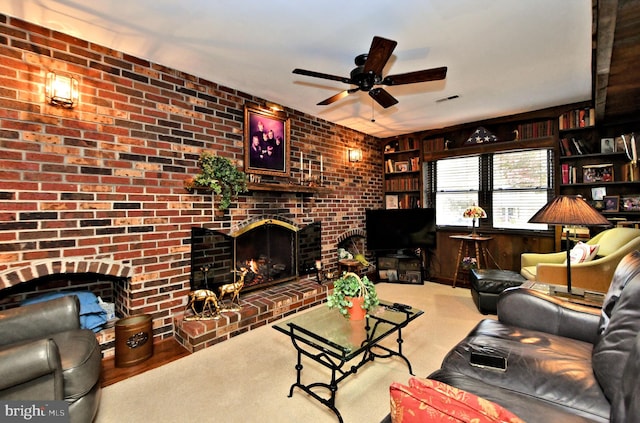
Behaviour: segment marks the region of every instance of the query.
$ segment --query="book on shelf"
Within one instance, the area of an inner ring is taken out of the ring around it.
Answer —
[[[419,190],[419,181],[417,177],[402,177],[400,178],[395,178],[385,181],[385,191],[415,191]]]
[[[595,124],[595,108],[583,108],[581,109],[571,110],[560,115],[559,120],[559,129],[564,130],[594,126]]]
[[[410,165],[409,167],[411,171],[419,171],[420,169],[420,158],[416,156],[417,157],[412,157],[410,160]]]
[[[424,146],[426,151],[436,152],[439,151],[443,151],[445,148],[445,139],[442,137],[436,137],[438,138],[426,139],[424,142]]]
[[[518,139],[525,139],[538,138],[552,136],[554,133],[554,128],[553,124],[551,120],[544,120],[546,121],[535,122],[531,123],[521,124],[517,126],[518,135]]]
[[[572,184],[577,182],[577,170],[576,166],[573,166],[566,163],[561,164],[561,183],[565,185],[568,184]]]
[[[569,156],[573,155],[573,153],[571,147],[567,138],[564,138],[560,139],[560,144],[561,154],[564,156]]]
[[[391,159],[387,159],[385,163],[386,172],[388,173],[392,173],[395,172],[395,161]]]
[[[570,182],[570,177],[569,168],[570,168],[569,164],[565,163],[564,162],[561,166],[561,170],[562,184],[569,184]]]
[[[583,139],[579,138],[572,137],[571,139],[565,137],[560,139],[560,143],[559,143],[561,154],[562,156],[583,155],[592,153],[591,149],[588,145]]]

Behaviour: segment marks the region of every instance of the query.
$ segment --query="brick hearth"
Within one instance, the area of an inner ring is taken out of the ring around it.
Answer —
[[[303,279],[294,282],[290,282],[263,290],[242,295],[240,301],[241,309],[236,312],[223,312],[220,319],[214,320],[202,320],[184,321],[184,315],[176,316],[174,321],[175,329],[175,338],[191,353],[208,347],[282,318],[322,303],[326,300],[327,294],[333,287],[332,283],[319,285],[314,279]]]

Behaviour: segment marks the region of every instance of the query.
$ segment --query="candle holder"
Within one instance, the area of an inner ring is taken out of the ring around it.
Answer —
[[[312,175],[310,176],[302,174],[300,178],[300,185],[304,186],[317,187],[322,186],[323,182],[323,177],[321,174],[320,176]]]

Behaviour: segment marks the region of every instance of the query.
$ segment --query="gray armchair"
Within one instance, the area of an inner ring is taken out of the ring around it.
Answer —
[[[78,299],[73,295],[44,302],[10,309],[0,312],[0,400],[65,400],[69,405],[71,423],[85,423],[93,420],[97,412],[100,396],[101,351],[94,333],[90,330],[80,328]]]

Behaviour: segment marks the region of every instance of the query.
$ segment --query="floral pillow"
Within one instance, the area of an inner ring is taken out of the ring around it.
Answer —
[[[391,398],[391,418],[393,423],[455,422],[474,423],[492,422],[499,423],[525,423],[521,419],[499,405],[467,392],[438,381],[427,379],[421,379],[413,377],[409,381],[409,387],[398,383],[393,383],[390,388]]]

